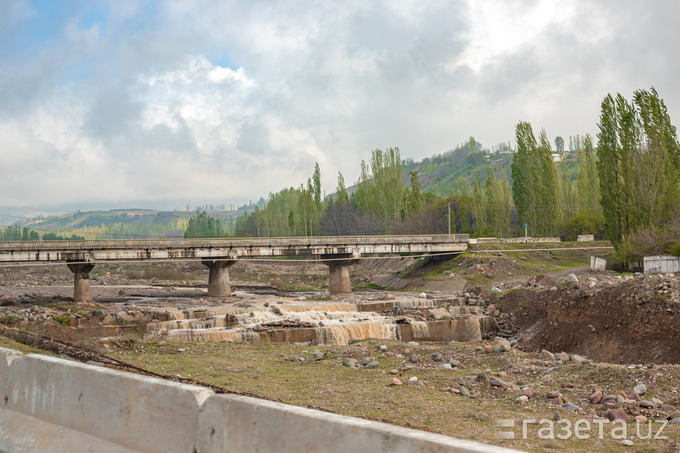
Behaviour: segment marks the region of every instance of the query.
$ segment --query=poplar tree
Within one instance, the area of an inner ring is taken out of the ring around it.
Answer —
[[[513,157],[511,168],[513,183],[512,188],[513,198],[518,214],[520,225],[526,224],[530,224],[532,229],[535,227],[533,213],[530,208],[535,205],[534,192],[535,180],[532,176],[531,171],[533,165],[532,158],[535,149],[537,145],[532,129],[531,124],[527,122],[521,122],[516,125],[516,135],[517,149]]]
[[[501,237],[508,237],[511,232],[510,226],[512,206],[512,196],[509,182],[505,179],[498,178],[493,169],[487,178],[485,190],[486,194],[486,200],[487,218],[489,229],[494,236]]]
[[[348,203],[349,199],[345,185],[344,178],[340,171],[338,171],[338,182],[336,191],[337,195],[337,202],[343,204]]]
[[[399,220],[402,213],[402,204],[404,200],[404,183],[402,173],[402,164],[398,148],[391,148],[385,151],[378,149],[372,152],[369,166],[362,160],[361,169],[361,175],[357,190],[352,194],[351,202],[359,211],[376,215],[383,223],[386,230],[389,223]]]
[[[519,122],[516,127],[517,150],[513,158],[513,162],[511,166],[513,183],[512,188],[513,197],[518,213],[520,224],[528,224],[532,232],[541,235],[552,235],[557,233],[558,218],[557,213],[558,193],[556,168],[552,161],[552,154],[549,141],[544,129],[541,133],[537,142],[530,123],[526,122]]]
[[[633,101],[629,102],[619,93],[615,99],[608,93],[601,105],[598,140],[598,173],[600,181],[600,199],[605,218],[608,238],[618,247],[631,233],[648,227],[661,228],[677,211],[680,200],[680,149],[675,128],[672,124],[664,103],[654,88],[649,91],[639,90],[634,93]]]
[[[540,135],[539,144],[537,151],[537,158],[539,167],[536,196],[538,204],[535,208],[535,219],[536,231],[544,235],[555,235],[558,231],[558,193],[557,172],[554,164],[552,160],[552,153],[550,143],[547,137],[545,130],[542,130]]]
[[[592,139],[588,133],[584,139],[584,148],[578,150],[578,160],[576,189],[577,193],[577,211],[592,214],[597,214],[601,212],[600,199],[600,184],[598,175],[597,164],[593,150]]]
[[[472,211],[474,218],[474,231],[476,235],[485,235],[487,228],[487,202],[486,195],[484,191],[481,173],[477,171],[474,181],[472,191]]]

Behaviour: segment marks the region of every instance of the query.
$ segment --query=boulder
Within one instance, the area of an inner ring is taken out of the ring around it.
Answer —
[[[645,384],[639,383],[634,387],[633,391],[639,395],[645,395],[647,389]]]
[[[611,409],[607,410],[605,414],[607,418],[611,421],[618,421],[616,420],[622,421],[627,423],[629,418],[627,413],[623,409],[619,408],[613,408],[615,409]]]
[[[509,341],[503,338],[496,338],[492,345],[492,350],[497,353],[500,352],[505,352],[510,350],[511,348]]]

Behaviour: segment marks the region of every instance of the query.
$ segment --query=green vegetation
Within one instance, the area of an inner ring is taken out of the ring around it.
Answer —
[[[10,325],[14,324],[18,322],[18,319],[16,315],[10,314],[6,315],[1,318],[0,319],[0,325]]]
[[[607,235],[616,248],[618,261],[625,263],[639,259],[639,254],[670,252],[675,246],[680,229],[678,207],[680,203],[680,145],[677,138],[676,128],[672,125],[664,103],[654,88],[649,91],[639,90],[634,93],[632,102],[627,101],[620,93],[615,98],[609,93],[603,100],[599,126],[598,171],[600,182],[601,202],[605,218]]]
[[[208,216],[205,211],[194,217],[189,219],[186,229],[184,233],[184,238],[218,238],[224,235],[223,229],[220,220]]]
[[[65,326],[68,326],[70,321],[70,317],[65,315],[54,315],[53,318],[56,321]]]

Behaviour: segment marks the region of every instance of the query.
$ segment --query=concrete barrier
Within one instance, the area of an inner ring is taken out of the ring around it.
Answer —
[[[52,452],[81,451],[104,452],[222,452],[226,451],[329,452],[479,452],[510,452],[514,450],[333,414],[253,398],[230,395],[218,395],[207,389],[34,354],[23,355],[14,351],[0,348],[0,389],[4,403],[0,407],[0,452]]]
[[[644,274],[669,273],[680,272],[680,257],[669,255],[663,255],[659,256],[646,256],[643,258],[644,268]]]
[[[606,270],[607,261],[605,259],[594,256],[591,256],[590,259],[591,263],[590,266],[591,270],[596,271],[602,271]]]

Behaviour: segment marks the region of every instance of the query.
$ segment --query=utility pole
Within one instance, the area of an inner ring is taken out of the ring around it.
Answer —
[[[451,206],[449,201],[448,203],[448,233],[450,236],[451,232]]]

